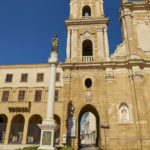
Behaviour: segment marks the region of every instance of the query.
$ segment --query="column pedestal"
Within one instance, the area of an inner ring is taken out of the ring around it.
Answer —
[[[43,124],[45,123],[39,125],[39,126],[41,130],[41,134],[40,147],[37,149],[43,149],[52,150],[56,150],[54,147],[54,130],[56,126],[54,122],[54,124]]]

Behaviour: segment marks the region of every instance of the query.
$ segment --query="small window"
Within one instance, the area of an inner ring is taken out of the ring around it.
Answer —
[[[6,82],[12,82],[12,76],[14,75],[10,74],[7,74],[6,77]]]
[[[19,91],[18,100],[20,101],[24,101],[25,97],[25,92],[26,91],[23,90]]]
[[[9,91],[3,91],[2,102],[7,102],[9,98]]]
[[[84,6],[82,10],[82,16],[89,17],[87,16],[91,16],[91,8],[88,6]]]
[[[92,84],[92,80],[89,78],[85,80],[85,85],[87,88],[91,88]]]
[[[38,73],[37,76],[37,82],[42,82],[44,79],[44,74],[42,73]]]
[[[28,74],[22,74],[21,77],[21,82],[27,82]]]
[[[55,101],[58,101],[59,91],[57,90],[55,90]]]
[[[56,73],[56,81],[60,81],[60,73]]]
[[[35,102],[40,102],[41,101],[42,91],[43,90],[36,90],[35,93]]]

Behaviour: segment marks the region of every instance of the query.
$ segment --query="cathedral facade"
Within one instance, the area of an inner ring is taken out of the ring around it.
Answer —
[[[76,150],[81,146],[80,133],[80,121],[84,113],[89,112],[93,113],[96,118],[96,145],[107,150],[150,150],[150,102],[149,98],[150,94],[150,17],[150,0],[143,0],[139,1],[129,0],[122,0],[120,10],[120,17],[123,41],[116,49],[114,53],[110,56],[109,51],[109,46],[107,32],[109,19],[104,17],[103,0],[70,0],[70,14],[69,19],[65,21],[67,30],[67,50],[66,48],[67,57],[65,62],[57,64],[54,112],[54,118],[57,124],[55,131],[55,145],[72,145]],[[40,140],[40,130],[38,126],[46,118],[46,113],[48,94],[48,85],[50,77],[50,64],[30,64],[26,65],[0,65],[0,143],[7,144],[39,144]],[[74,125],[69,124],[70,119]]]

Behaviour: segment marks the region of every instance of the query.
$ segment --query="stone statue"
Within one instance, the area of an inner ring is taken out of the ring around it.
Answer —
[[[55,34],[53,39],[52,40],[52,52],[54,52],[58,53],[58,36],[59,35]]]
[[[121,121],[124,122],[128,120],[127,117],[127,112],[124,108],[121,112],[122,117],[121,115]]]

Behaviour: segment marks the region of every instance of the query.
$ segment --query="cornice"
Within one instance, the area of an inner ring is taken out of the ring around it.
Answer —
[[[122,1],[121,6],[122,10],[123,9],[127,8],[131,10],[143,10],[147,9],[145,10],[150,9],[150,1],[144,1],[146,0],[142,1],[131,1],[125,2],[123,3]]]
[[[27,69],[40,68],[49,68],[50,66],[50,64],[48,63],[45,63],[41,64],[21,64],[7,65],[0,65],[0,70],[3,69]],[[59,67],[59,64],[58,65]]]
[[[107,26],[109,22],[109,18],[102,18],[98,19],[88,19],[82,20],[84,19],[78,20],[67,20],[65,21],[66,25],[66,26],[73,25],[85,25],[98,24],[107,24]]]
[[[98,69],[96,68],[102,69],[111,68],[115,69],[116,68],[131,68],[133,66],[140,66],[142,68],[146,67],[150,67],[150,61],[140,60],[128,60],[126,61],[115,61],[105,62],[107,61],[103,62],[98,62],[82,63],[62,63],[61,65],[62,69],[72,69],[70,70],[77,69],[82,69],[80,68],[89,69],[94,68]]]

